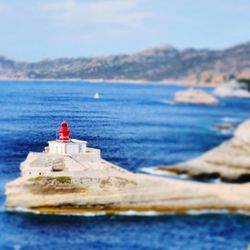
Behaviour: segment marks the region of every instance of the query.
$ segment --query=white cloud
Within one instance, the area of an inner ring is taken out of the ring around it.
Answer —
[[[143,10],[141,4],[143,0],[94,0],[90,1],[70,0],[66,0],[62,1],[57,1],[46,3],[41,6],[41,9],[50,15],[57,25],[83,25],[85,26],[94,24],[103,25],[126,26],[124,27],[135,28],[140,27],[143,23],[146,17],[147,17],[151,14],[148,12]]]

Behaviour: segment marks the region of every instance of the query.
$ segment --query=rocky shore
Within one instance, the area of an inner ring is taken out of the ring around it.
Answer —
[[[239,126],[236,130],[234,134],[233,138],[223,143],[217,147],[196,158],[186,162],[173,165],[159,167],[157,171],[166,171],[171,172],[177,174],[187,174],[190,176],[197,178],[219,178],[224,181],[231,182],[250,182],[250,119]]]

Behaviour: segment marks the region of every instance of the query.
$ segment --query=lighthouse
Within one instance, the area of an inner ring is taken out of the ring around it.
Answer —
[[[70,129],[67,122],[63,121],[60,127],[56,130],[58,135],[59,135],[57,139],[53,141],[49,141],[43,152],[29,152],[29,153],[25,161],[21,163],[20,167],[22,176],[24,177],[51,176],[84,176],[88,175],[88,171],[94,172],[93,171],[98,169],[100,165],[102,166],[106,164],[104,160],[101,158],[101,154],[100,149],[92,148],[87,146],[87,142],[82,140],[72,139],[70,135],[71,130]],[[99,173],[99,170],[96,172]]]
[[[59,140],[68,142],[70,138],[69,139],[70,129],[69,130],[68,126],[66,121],[63,121],[60,128],[58,129],[59,135]]]
[[[48,153],[51,154],[63,154],[65,155],[85,153],[86,152],[86,148],[87,142],[85,141],[75,139],[71,139],[70,136],[70,130],[66,121],[61,122],[61,126],[58,130],[59,135],[59,139],[58,139],[54,141],[49,141],[48,144],[49,145],[48,149]]]

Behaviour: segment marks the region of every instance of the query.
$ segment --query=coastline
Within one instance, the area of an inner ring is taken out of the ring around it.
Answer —
[[[215,87],[219,85],[221,83],[202,83],[204,82],[196,83],[191,81],[185,80],[177,80],[173,79],[158,81],[152,81],[140,79],[141,80],[125,79],[91,79],[71,78],[58,79],[52,78],[45,79],[43,78],[39,79],[21,78],[0,78],[0,83],[6,81],[18,81],[23,82],[21,81],[40,82],[66,82],[93,83],[97,83],[118,84],[124,84],[141,85],[145,85],[149,84],[154,85],[173,85],[177,86],[194,87]]]
[[[46,215],[62,215],[75,216],[73,215],[82,216],[106,216],[110,215],[139,216],[148,216],[171,215],[180,215],[182,214],[191,215],[212,214],[210,213],[221,214],[225,213],[232,214],[239,214],[250,215],[250,209],[240,209],[236,207],[226,208],[220,208],[210,206],[212,207],[208,207],[193,209],[180,208],[174,209],[168,209],[159,207],[151,208],[153,209],[148,209],[144,207],[140,207],[131,209],[132,208],[108,209],[90,209],[74,207],[68,208],[48,207],[28,208],[30,209],[24,208],[6,208],[6,211],[11,213],[20,212],[37,214]]]

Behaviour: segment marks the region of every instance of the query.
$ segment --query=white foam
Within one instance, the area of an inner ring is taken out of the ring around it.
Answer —
[[[177,175],[171,172],[158,170],[157,167],[149,167],[147,168],[142,168],[141,167],[140,172],[146,173],[152,175],[160,176],[173,177]]]
[[[157,167],[149,167],[147,168],[141,168],[140,171],[146,173],[154,175],[165,176],[169,176],[169,175],[173,176],[177,176],[176,174],[169,171],[164,171],[166,170],[162,171],[157,169]]]
[[[203,209],[199,210],[190,210],[184,213],[190,215],[195,215],[210,214],[217,214],[232,213],[229,210],[225,209]]]
[[[129,216],[156,216],[164,214],[159,212],[153,211],[142,211],[138,212],[140,211],[128,210],[130,211],[123,212],[119,212],[115,213],[118,215]]]
[[[210,214],[240,214],[250,216],[250,212],[245,211],[241,210],[237,210],[234,212],[229,211],[231,210],[225,209],[204,209],[200,210],[190,210],[184,213],[190,215],[195,215],[193,216],[197,215]]]
[[[232,213],[230,210],[224,209],[203,209],[199,210],[189,210],[185,212],[180,213],[170,212],[159,212],[151,210],[147,211],[140,211],[130,210],[122,212],[115,212],[114,215],[123,216],[153,216],[172,215],[178,215],[183,214],[195,216],[197,215],[210,214],[240,214],[250,216],[250,212],[247,212],[242,210],[238,210]],[[17,212],[32,213],[38,215],[46,215],[67,216],[77,216],[86,217],[105,216],[109,214],[105,212],[94,212],[74,213],[60,213],[56,214],[47,212],[42,212],[30,209],[18,207],[18,208],[9,209],[5,209],[10,212]]]
[[[240,214],[250,216],[250,212],[245,211],[241,210],[237,210],[237,214]]]
[[[84,212],[82,213],[56,213],[52,215],[56,215],[69,216],[76,216],[89,217],[104,216],[108,214],[105,212]],[[47,212],[42,212],[41,214],[51,215],[51,213]]]
[[[189,175],[185,174],[177,174],[170,171],[164,170],[165,171],[160,170],[156,167],[150,167],[146,168],[141,168],[140,171],[146,173],[153,175],[169,177],[172,177],[185,180],[189,180],[191,179]]]
[[[187,174],[177,174],[166,170],[162,171],[163,170],[158,170],[157,167],[151,167],[147,168],[144,168],[140,169],[141,172],[148,173],[148,174],[160,176],[167,177],[171,178],[184,180],[193,182],[193,181],[205,183],[223,184],[224,182],[219,178],[209,178],[201,180],[200,180],[197,178],[196,180],[195,177],[192,177]]]
[[[226,123],[231,123],[239,121],[239,118],[231,117],[224,117],[223,116],[222,121]]]
[[[175,103],[173,100],[169,99],[170,100],[166,100],[162,101],[162,103],[172,105],[176,104]]]
[[[211,130],[216,132],[216,134],[220,134],[222,135],[229,136],[234,134],[235,128],[226,129],[213,127],[212,126]]]
[[[27,208],[20,207],[16,207],[14,208],[5,208],[5,211],[12,212],[21,212],[28,213],[41,214],[41,212],[39,211]]]
[[[74,213],[52,213],[40,211],[35,210],[27,208],[19,207],[15,207],[17,208],[5,208],[5,211],[12,212],[18,212],[29,213],[36,214],[53,215],[60,215],[73,216],[71,215],[78,216],[85,216],[89,217],[96,216],[105,215],[108,213],[104,212],[92,212]]]

